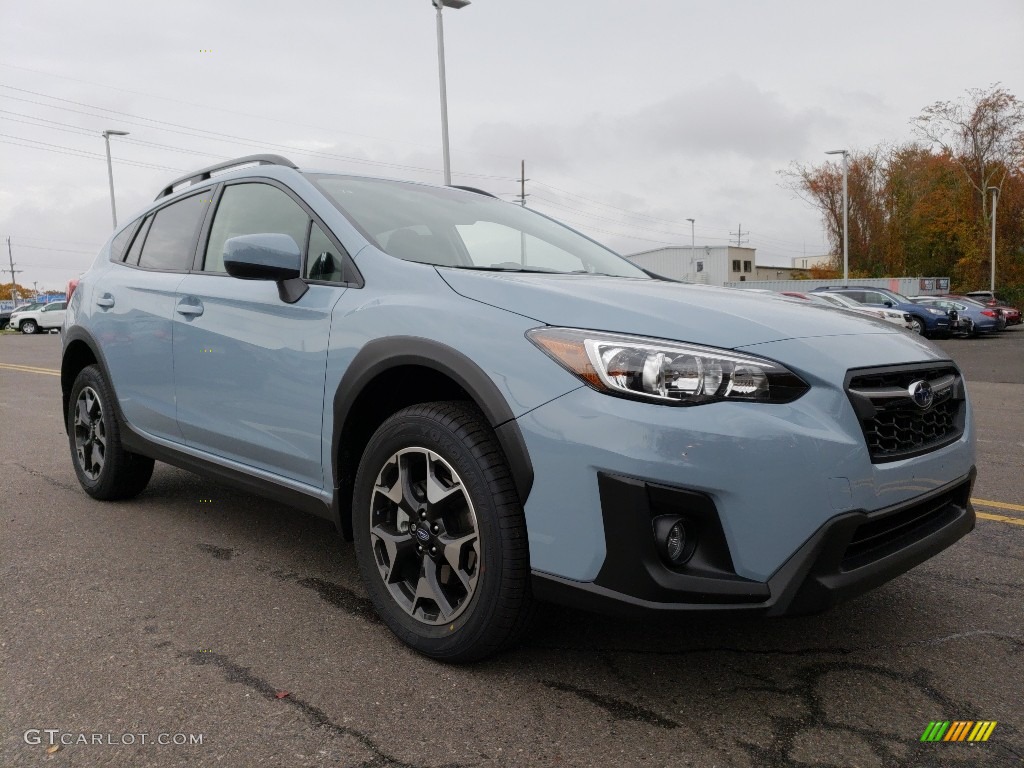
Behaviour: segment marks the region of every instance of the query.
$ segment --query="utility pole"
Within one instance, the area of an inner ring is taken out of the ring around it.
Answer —
[[[521,189],[520,194],[515,198],[520,202],[521,206],[525,207],[526,197],[528,196],[525,192],[525,182],[529,180],[525,176],[525,160],[521,160],[521,172],[520,181]]]
[[[14,265],[11,244],[11,239],[8,235],[7,241],[9,256],[10,271],[12,283],[11,292],[11,299],[17,302],[19,297],[16,288],[16,273],[20,273],[22,270],[15,270]]]
[[[738,224],[737,232],[730,232],[730,236],[734,236],[737,238],[736,245],[737,247],[741,247],[745,242],[749,242],[749,240],[744,240],[743,237],[750,234],[749,231],[744,232],[742,229],[741,224]]]
[[[695,274],[693,270],[695,254],[695,220],[693,217],[685,219],[691,223],[691,242],[690,261],[691,273]]]
[[[521,205],[524,209],[527,195],[525,192],[525,184],[526,180],[525,173],[525,160],[521,160],[521,173],[520,180],[521,190],[518,197]],[[526,253],[526,248],[525,233],[521,229],[520,234],[521,256],[521,266],[525,268],[527,264]]]

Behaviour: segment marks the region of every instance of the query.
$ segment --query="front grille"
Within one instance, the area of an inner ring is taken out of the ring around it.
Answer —
[[[859,526],[855,531],[841,561],[840,570],[851,570],[862,566],[900,550],[942,528],[961,516],[968,507],[971,482],[967,481],[956,487],[925,500],[913,503],[908,506],[880,513]]]
[[[940,365],[920,364],[850,371],[847,378],[846,390],[857,414],[873,464],[907,458],[938,449],[958,439],[963,434],[965,405],[963,380],[955,366],[950,364]],[[924,404],[916,402],[911,392],[912,387],[932,390],[932,400]]]

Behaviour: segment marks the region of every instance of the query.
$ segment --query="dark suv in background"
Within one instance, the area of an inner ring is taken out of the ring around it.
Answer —
[[[814,292],[825,292],[842,294],[864,305],[893,308],[911,315],[911,331],[926,336],[949,336],[951,329],[950,317],[945,310],[916,304],[906,297],[889,289],[860,286],[828,286],[814,289]]]

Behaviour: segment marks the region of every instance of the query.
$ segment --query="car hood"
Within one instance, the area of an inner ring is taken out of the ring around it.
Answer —
[[[829,336],[905,333],[888,322],[813,305],[798,299],[788,299],[744,290],[652,280],[586,275],[481,272],[438,267],[438,272],[455,292],[467,298],[516,313],[549,325],[602,330],[677,340],[728,348],[790,339]]]

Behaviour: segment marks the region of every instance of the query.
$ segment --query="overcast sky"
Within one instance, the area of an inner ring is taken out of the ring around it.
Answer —
[[[688,218],[695,218],[698,245],[723,245],[740,224],[760,263],[776,264],[825,251],[819,214],[780,185],[779,172],[794,162],[820,162],[829,148],[860,148],[911,137],[908,121],[930,103],[997,82],[1024,98],[1024,4],[1019,0],[857,2],[701,0],[474,0],[469,7],[445,14],[453,183],[477,186],[509,199],[518,192],[519,160],[526,159],[528,202],[624,253],[691,241]],[[0,6],[0,236],[12,238],[19,283],[56,289],[88,267],[111,227],[102,129],[131,131],[112,146],[119,219],[124,222],[174,176],[224,159],[263,151],[284,154],[301,166],[442,183],[436,40],[431,0],[275,0],[4,2]]]

